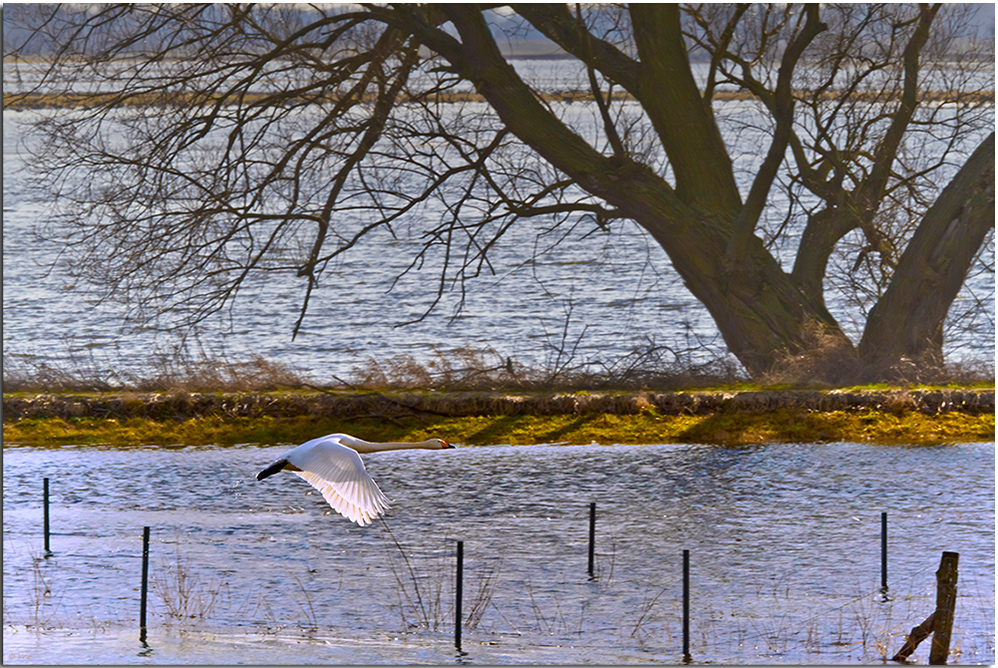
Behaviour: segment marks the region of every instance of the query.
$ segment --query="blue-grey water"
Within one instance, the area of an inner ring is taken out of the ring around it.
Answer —
[[[410,219],[399,221],[394,236],[374,234],[324,271],[298,337],[290,337],[306,287],[293,271],[248,278],[233,305],[186,340],[193,355],[242,362],[258,356],[297,369],[317,383],[356,378],[355,370],[406,355],[424,365],[442,362],[461,369],[460,349],[485,354],[478,367],[502,364],[508,356],[527,367],[553,372],[564,368],[604,373],[629,367],[628,353],[654,351],[660,369],[672,363],[681,369],[726,357],[725,347],[711,318],[676,276],[665,253],[631,222],[615,223],[605,232],[583,224],[571,234],[542,218],[519,222],[491,252],[490,271],[467,283],[465,295],[456,284],[448,283],[434,312],[423,318],[437,294],[439,257],[431,254],[424,266],[401,277],[422,247],[426,221],[444,213],[429,206]],[[3,248],[3,345],[5,364],[20,371],[50,368],[114,382],[151,374],[173,359],[181,338],[164,332],[122,330],[124,308],[111,302],[94,307],[95,293],[85,284],[52,267],[59,250],[60,229],[45,228],[51,214],[51,195],[32,189],[37,184],[26,166],[26,153],[35,144],[26,127],[48,111],[4,111]],[[994,272],[977,267],[953,307],[944,350],[952,362],[990,360],[994,354]],[[753,104],[734,102],[719,105],[716,111],[730,142],[737,175],[746,192],[763,156],[758,147],[768,141],[764,132],[746,130],[746,124],[766,128]],[[516,61],[543,90],[563,88],[580,74],[564,71],[568,61]],[[829,280],[829,307],[851,338],[860,338],[865,308],[832,289],[835,282]],[[584,136],[599,134],[598,114],[586,104],[560,104],[556,111]],[[774,206],[760,233],[781,225],[789,204],[774,190]],[[792,228],[773,251],[786,268],[792,266],[795,232]],[[969,135],[959,150],[971,150],[978,140]],[[42,229],[54,239],[46,243],[35,236]],[[362,220],[345,220],[337,224],[358,227]]]
[[[116,663],[332,663],[670,663],[682,661],[681,554],[691,552],[691,658],[710,663],[867,663],[893,657],[908,631],[934,610],[936,569],[943,550],[961,554],[951,663],[994,663],[995,455],[993,443],[910,447],[840,443],[766,445],[732,448],[700,445],[467,447],[446,451],[401,451],[364,456],[369,470],[394,503],[386,522],[361,528],[330,512],[321,497],[290,473],[257,482],[253,475],[282,451],[279,447],[4,448],[3,553],[4,661],[11,664]],[[149,610],[146,647],[138,641],[142,526],[151,527]],[[452,646],[455,547],[464,541],[464,630],[461,654]],[[52,556],[42,555],[42,481],[50,478]],[[889,513],[889,589],[881,592],[880,513]],[[597,503],[595,580],[587,576],[588,503]],[[912,658],[927,662],[928,642]]]
[[[470,282],[466,300],[455,286],[448,287],[435,311],[416,324],[403,325],[423,317],[436,294],[439,275],[432,263],[396,281],[422,247],[421,219],[398,224],[394,235],[376,234],[325,270],[299,334],[292,341],[292,329],[298,317],[304,286],[292,273],[249,277],[232,308],[200,328],[192,351],[197,356],[202,346],[208,358],[245,361],[257,356],[295,368],[326,384],[353,376],[353,369],[407,355],[424,364],[446,358],[460,368],[453,351],[465,349],[486,353],[485,364],[511,357],[530,368],[589,365],[588,370],[600,370],[636,348],[662,346],[710,359],[723,354],[720,337],[707,313],[672,274],[667,256],[631,223],[616,224],[610,233],[581,238],[594,230],[584,226],[549,252],[544,250],[565,232],[544,233],[548,220],[523,221],[493,251],[491,264],[495,271]],[[109,301],[95,308],[96,293],[84,282],[50,269],[61,247],[36,237],[51,217],[50,197],[31,188],[36,184],[25,168],[25,144],[33,143],[24,126],[40,112],[4,111],[3,353],[8,364],[27,369],[46,365],[110,380],[148,373],[159,357],[170,360],[181,337],[149,329],[123,331],[124,307]],[[666,363],[677,359],[665,353]]]

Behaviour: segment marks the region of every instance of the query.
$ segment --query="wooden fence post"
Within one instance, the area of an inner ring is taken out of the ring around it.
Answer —
[[[939,569],[936,574],[937,580],[937,594],[934,629],[929,659],[929,663],[933,665],[942,665],[947,663],[956,601],[959,553],[943,551]]]
[[[890,661],[907,661],[909,656],[911,656],[918,644],[927,638],[932,635],[932,631],[936,626],[936,613],[933,612],[924,622],[912,629],[900,650],[894,656]]]
[[[948,655],[955,605],[959,553],[943,552],[939,569],[936,574],[937,580],[937,594],[936,609],[927,619],[912,629],[905,643],[892,660],[902,662],[908,659],[920,643],[930,635],[934,635],[930,651],[929,663],[935,665],[946,664]]]

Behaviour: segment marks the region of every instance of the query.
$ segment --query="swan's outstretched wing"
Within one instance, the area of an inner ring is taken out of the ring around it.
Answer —
[[[368,473],[358,453],[332,439],[318,439],[309,447],[297,448],[288,453],[287,461],[299,470],[292,470],[319,491],[334,510],[362,526],[369,524],[388,508],[388,500]]]

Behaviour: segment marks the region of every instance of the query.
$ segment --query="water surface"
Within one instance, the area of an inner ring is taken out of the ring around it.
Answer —
[[[934,607],[935,570],[944,549],[961,553],[953,663],[994,663],[994,448],[992,443],[925,447],[890,447],[843,443],[729,448],[697,445],[479,447],[366,455],[367,468],[394,502],[386,523],[361,528],[330,512],[319,495],[290,473],[257,482],[253,475],[283,450],[256,446],[160,448],[6,448],[4,455],[4,659],[9,663],[150,663],[628,663],[682,660],[681,553],[691,551],[691,654],[695,661],[718,663],[849,663],[888,659]],[[148,648],[137,642],[142,526],[152,527]],[[459,656],[452,643],[455,543],[465,542],[464,642]],[[41,558],[41,478],[50,477],[53,557]],[[588,503],[597,502],[597,578],[587,577]],[[889,512],[889,590],[880,592],[880,512]],[[925,642],[913,658],[927,660]]]

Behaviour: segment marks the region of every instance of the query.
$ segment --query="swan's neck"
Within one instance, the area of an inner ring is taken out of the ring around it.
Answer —
[[[431,449],[435,450],[441,448],[439,441],[435,440],[429,440],[422,442],[369,442],[358,439],[343,440],[343,443],[360,453],[368,453],[395,450],[410,449]]]

